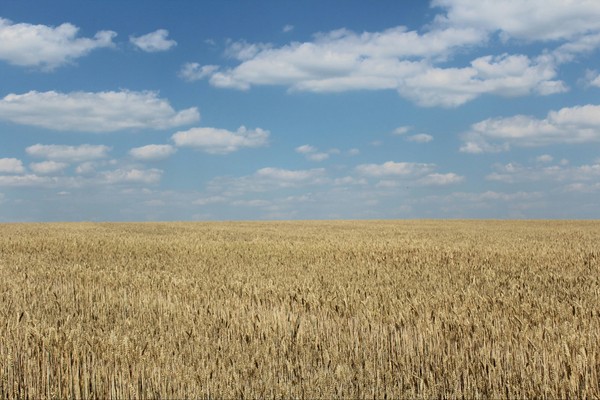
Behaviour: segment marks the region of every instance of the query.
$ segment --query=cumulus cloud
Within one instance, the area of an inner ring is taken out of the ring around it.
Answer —
[[[566,107],[556,111],[550,111],[544,119],[539,119],[531,116],[521,115],[504,118],[490,118],[472,125],[471,130],[463,135],[463,144],[459,150],[468,153],[478,153],[508,150],[510,146],[531,147],[559,144],[574,144],[600,142],[600,105],[583,105],[585,106]]]
[[[294,25],[288,24],[286,25],[282,28],[282,30],[284,33],[288,33],[294,30]]]
[[[440,186],[454,184],[463,182],[465,179],[464,177],[454,173],[447,173],[443,174],[437,173],[433,173],[424,177],[418,181],[418,183],[427,186]]]
[[[356,167],[357,172],[362,175],[371,177],[402,176],[406,177],[422,175],[432,171],[436,166],[433,164],[405,162],[397,162],[389,161],[382,164],[361,164]]]
[[[25,172],[25,169],[21,160],[14,158],[0,158],[0,173],[20,174]]]
[[[212,128],[208,127],[204,128],[194,128],[176,133],[171,137],[175,144],[180,147],[190,147],[212,154],[226,154],[237,151],[243,148],[256,148],[268,145],[269,132],[260,128],[249,130],[242,125],[235,133],[224,129]]]
[[[413,128],[410,126],[400,126],[393,130],[392,134],[397,135],[403,135],[409,132]]]
[[[23,23],[16,23],[0,17],[0,60],[6,61],[11,64],[20,66],[37,67],[47,70],[52,70],[58,67],[71,62],[76,59],[86,55],[94,49],[114,46],[113,39],[117,34],[112,31],[98,31],[93,38],[77,38],[79,28],[69,23],[64,23],[56,27]]]
[[[308,160],[318,162],[323,161],[329,158],[330,154],[339,154],[339,149],[333,149],[328,152],[319,152],[317,148],[313,146],[309,145],[303,145],[296,148],[295,151],[300,154],[304,155]]]
[[[193,204],[202,206],[206,205],[222,203],[226,202],[228,200],[226,197],[222,196],[209,196],[207,197],[203,197],[193,201]]]
[[[556,76],[556,65],[545,58],[531,59],[525,55],[505,55],[480,57],[472,61],[470,66],[461,68],[446,68],[432,67],[425,65],[416,72],[405,77],[405,81],[398,87],[398,92],[421,106],[432,106],[457,107],[484,94],[494,94],[508,97],[521,96],[530,94],[547,95],[568,91],[563,81],[553,80]]]
[[[553,161],[553,157],[551,155],[545,154],[537,157],[536,156],[536,161],[540,163],[548,163]]]
[[[111,171],[107,171],[100,173],[100,177],[103,183],[113,184],[126,183],[156,184],[160,181],[163,171],[159,169],[142,169],[133,168],[129,169],[118,169]]]
[[[194,63],[190,62],[184,64],[179,72],[179,76],[185,80],[190,81],[194,81],[206,78],[215,72],[220,68],[215,65],[201,65],[198,63]]]
[[[503,0],[432,0],[432,6],[445,8],[445,14],[436,16],[436,22],[441,25],[448,26],[470,27],[490,32],[500,31],[504,38],[513,38],[534,41],[540,40],[545,41],[569,39],[592,32],[600,30],[600,3],[588,0],[529,0],[525,1]]]
[[[600,87],[600,74],[595,70],[586,70],[585,77],[583,80],[584,84],[588,86]]]
[[[278,168],[267,167],[258,170],[255,175],[260,178],[281,182],[302,182],[324,175],[325,170],[321,168],[306,170],[290,170]]]
[[[163,29],[159,29],[155,31],[138,37],[130,36],[130,42],[140,49],[146,52],[155,52],[166,51],[175,46],[176,46],[177,42],[168,38],[169,33],[168,30]]]
[[[35,174],[28,174],[24,175],[0,175],[0,186],[19,187],[38,187],[53,186],[67,183],[67,181],[54,177],[47,177],[39,176]]]
[[[420,143],[427,143],[433,141],[433,136],[424,133],[420,133],[420,134],[411,135],[406,137],[406,140],[411,142]]]
[[[509,163],[504,165],[498,165],[494,166],[495,172],[487,175],[486,179],[490,181],[494,181],[506,183],[514,183],[544,181],[563,182],[573,182],[600,181],[600,163],[590,164],[586,164],[578,166],[570,166],[567,164],[560,163],[556,165],[543,165],[525,166],[518,163]]]
[[[174,154],[177,150],[176,148],[170,145],[160,145],[153,144],[135,148],[134,148],[129,151],[129,154],[135,159],[143,161],[151,161],[162,160],[167,158]]]
[[[54,91],[44,92],[31,91],[23,94],[9,94],[0,100],[0,119],[19,124],[35,126],[60,131],[109,132],[127,129],[165,129],[193,123],[198,121],[200,117],[198,110],[194,107],[177,112],[172,108],[167,100],[159,99],[157,92],[138,92],[124,91],[59,93]]]
[[[258,170],[254,173],[250,175],[238,177],[218,177],[212,180],[208,186],[209,193],[218,193],[217,199],[222,196],[228,198],[232,198],[237,196],[241,196],[247,193],[262,192],[285,188],[295,188],[306,187],[312,185],[318,185],[331,182],[326,175],[326,170],[323,168],[319,168],[300,170],[293,170],[274,167],[266,167]],[[211,199],[216,197],[211,196],[206,199]]]
[[[464,26],[438,23],[430,26],[431,30],[421,33],[401,26],[378,32],[357,33],[344,29],[315,35],[314,41],[295,42],[279,47],[265,44],[240,42],[231,43],[226,53],[239,60],[240,64],[231,68],[218,68],[214,66],[201,70],[197,77],[207,77],[213,86],[246,90],[257,85],[285,85],[291,90],[317,92],[339,92],[351,90],[395,90],[402,96],[422,106],[457,107],[484,94],[493,94],[503,96],[520,96],[529,94],[548,95],[568,90],[565,83],[556,79],[558,56],[545,55],[534,58],[517,54],[486,55],[472,60],[469,65],[461,67],[439,67],[439,63],[445,61],[460,49],[483,44],[489,39],[489,29],[477,26]],[[563,52],[580,51],[563,49]]]
[[[63,145],[48,145],[36,144],[26,148],[26,153],[32,157],[43,158],[53,161],[61,161],[70,163],[77,162],[82,162],[100,159],[108,157],[108,153],[111,149],[110,147],[103,145],[92,145],[86,144],[77,146]]]
[[[62,171],[70,165],[64,162],[48,161],[36,163],[31,163],[29,166],[31,170],[35,173],[44,175],[49,174],[55,174]]]

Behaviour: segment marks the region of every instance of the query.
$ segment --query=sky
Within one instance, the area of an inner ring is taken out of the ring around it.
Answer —
[[[204,0],[85,0],[1,0],[0,5],[0,222],[41,221],[116,221],[465,218],[518,219],[600,219],[600,2],[596,0],[433,0],[429,1],[285,0]]]

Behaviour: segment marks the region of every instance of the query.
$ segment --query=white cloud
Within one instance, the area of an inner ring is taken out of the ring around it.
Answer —
[[[534,60],[525,55],[504,55],[498,56],[488,56],[480,57],[472,61],[470,67],[456,68],[441,68],[424,65],[416,71],[405,77],[404,81],[397,88],[399,94],[422,106],[432,106],[457,107],[484,94],[492,94],[510,97],[532,94],[547,95],[563,92],[568,90],[565,84],[561,81],[552,80],[557,76],[555,65],[548,60],[542,58]]]
[[[26,175],[11,175],[7,176],[3,175],[0,175],[0,186],[24,187],[37,186],[41,186],[49,184],[53,182],[52,178],[46,177],[41,177],[34,174],[28,174]]]
[[[170,145],[158,145],[153,144],[144,146],[131,149],[129,153],[132,157],[138,160],[145,161],[149,161],[162,160],[167,158],[174,154],[177,150],[176,148]]]
[[[443,174],[437,173],[432,173],[419,180],[418,183],[427,186],[438,186],[454,184],[463,182],[465,179],[464,177],[454,173],[447,173]]]
[[[585,85],[590,86],[600,87],[600,74],[598,71],[594,70],[586,70],[585,77],[583,81]]]
[[[226,197],[222,196],[208,196],[210,197],[205,197],[197,199],[198,200],[193,201],[193,204],[202,206],[206,205],[223,203],[227,201],[228,200]]]
[[[236,196],[251,192],[262,192],[278,188],[293,188],[321,184],[329,182],[324,168],[319,168],[303,170],[292,170],[273,167],[266,167],[258,170],[251,175],[234,178],[223,177],[214,179],[209,186],[210,189],[229,196]]]
[[[353,156],[359,155],[360,154],[360,150],[356,148],[353,148],[348,151],[348,155]]]
[[[171,107],[168,101],[158,98],[157,92],[135,92],[126,90],[118,92],[81,92],[61,93],[53,91],[45,92],[30,91],[24,94],[9,94],[0,100],[0,118],[14,123],[33,126],[62,131],[104,132],[109,132],[127,129],[166,129],[197,122],[200,117],[197,108],[193,107],[177,112]]]
[[[448,199],[464,201],[475,202],[501,201],[506,202],[529,200],[537,200],[544,197],[543,193],[539,192],[521,192],[507,193],[491,191],[485,191],[487,192],[476,193],[460,192],[456,192],[447,197]]]
[[[463,135],[464,143],[460,150],[469,153],[477,153],[507,150],[512,146],[529,147],[542,146],[554,144],[574,144],[600,142],[600,105],[585,105],[583,106],[568,107],[555,111],[550,111],[544,119],[538,119],[531,116],[519,115],[511,117],[487,119],[472,125],[470,131]]]
[[[536,161],[540,163],[548,163],[553,161],[553,157],[551,155],[545,154],[537,157],[536,156]]]
[[[294,42],[278,48],[271,45],[240,42],[231,43],[227,53],[242,62],[234,68],[207,70],[200,75],[208,78],[213,86],[246,90],[255,85],[285,85],[292,90],[318,92],[339,92],[351,90],[395,90],[402,96],[422,106],[457,107],[484,94],[493,94],[503,96],[520,96],[529,94],[548,95],[568,90],[564,82],[556,79],[557,58],[547,55],[531,59],[524,55],[512,55],[486,56],[475,59],[468,66],[449,68],[435,66],[445,60],[459,49],[485,43],[489,34],[482,28],[441,25],[423,33],[408,30],[404,27],[398,27],[379,32],[365,32],[360,34],[344,29],[316,35],[313,41],[300,43]]]
[[[313,147],[315,146],[307,145],[301,145],[295,149],[296,152],[300,154],[309,154],[317,151],[317,148]]]
[[[303,145],[296,148],[295,151],[300,154],[302,154],[309,160],[317,162],[323,161],[329,158],[330,154],[339,154],[339,149],[332,149],[328,152],[318,152],[318,149],[316,147],[309,145]]]
[[[186,131],[181,131],[174,134],[172,138],[176,145],[180,147],[191,147],[212,154],[226,154],[237,151],[243,148],[254,148],[268,145],[269,132],[260,128],[249,130],[242,126],[235,133],[224,129],[212,128],[208,127],[204,128],[193,128]]]
[[[305,157],[311,161],[320,162],[325,160],[329,158],[329,154],[328,153],[318,152],[320,153],[315,153],[309,154]]]
[[[533,41],[538,40],[562,40],[571,38],[600,29],[600,4],[592,0],[529,0],[525,1],[505,0],[434,0],[431,5],[446,8],[446,16],[438,16],[436,20],[438,24],[465,27],[471,27],[488,31],[501,31],[504,37],[508,37]]]
[[[427,143],[433,141],[433,136],[423,133],[419,133],[421,134],[417,134],[406,137],[406,140],[411,142],[420,143]]]
[[[391,132],[395,135],[403,135],[409,132],[413,128],[410,126],[400,126],[393,130],[395,131]]]
[[[368,184],[368,181],[364,178],[357,178],[350,176],[344,176],[346,177],[337,178],[333,180],[334,185],[364,185]]]
[[[44,175],[49,174],[54,174],[60,172],[69,166],[69,164],[61,162],[51,161],[43,161],[45,162],[33,163],[29,165],[31,170],[35,173]]]
[[[76,162],[81,162],[106,158],[111,148],[104,145],[92,145],[86,144],[77,146],[61,145],[48,145],[36,144],[26,148],[26,153],[32,157],[43,158],[53,161]]]
[[[357,166],[356,169],[359,174],[366,176],[374,177],[397,176],[412,177],[425,174],[432,171],[436,166],[433,164],[402,162],[397,162],[389,161],[382,164],[362,164]]]
[[[305,182],[324,175],[325,171],[323,168],[312,169],[308,170],[290,170],[278,168],[267,167],[258,170],[255,175],[257,177],[273,181],[284,183],[292,183]]]
[[[176,41],[168,39],[169,31],[164,29],[159,29],[155,31],[138,37],[130,36],[130,42],[142,50],[146,52],[155,52],[166,51],[175,46],[177,43]]]
[[[14,158],[0,158],[0,173],[20,174],[25,172],[25,169],[21,160]]]
[[[79,28],[69,23],[64,23],[56,27],[23,23],[16,23],[0,17],[0,59],[19,66],[39,67],[46,70],[51,70],[84,56],[96,48],[114,47],[113,39],[117,34],[112,31],[98,31],[93,38],[77,38]]]
[[[215,65],[205,65],[203,66],[198,63],[192,63],[190,62],[183,65],[179,73],[180,77],[188,81],[194,81],[206,78],[217,71],[219,67]]]
[[[134,168],[130,169],[118,169],[111,171],[107,171],[100,173],[101,182],[110,184],[127,183],[133,183],[154,184],[160,181],[163,171],[159,169],[139,169]]]
[[[294,25],[288,24],[286,25],[282,28],[282,30],[284,33],[288,33],[294,30]]]
[[[586,164],[578,166],[571,166],[561,163],[557,165],[541,166],[542,165],[526,166],[516,163],[509,163],[504,165],[495,165],[495,172],[486,176],[486,180],[508,183],[532,182],[541,181],[566,182],[575,182],[600,181],[600,164]]]

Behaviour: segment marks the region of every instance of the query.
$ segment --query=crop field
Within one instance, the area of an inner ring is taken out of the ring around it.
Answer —
[[[344,221],[326,222],[145,223],[0,224],[0,397],[5,398],[331,398],[408,398],[456,397],[531,398],[600,398],[600,222],[545,221]]]

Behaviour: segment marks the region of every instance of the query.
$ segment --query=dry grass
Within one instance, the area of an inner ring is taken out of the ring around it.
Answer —
[[[393,222],[189,223],[137,224],[0,224],[0,397],[60,398],[291,397],[320,398],[340,397],[363,398],[499,397],[600,398],[600,222],[399,221]]]

